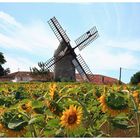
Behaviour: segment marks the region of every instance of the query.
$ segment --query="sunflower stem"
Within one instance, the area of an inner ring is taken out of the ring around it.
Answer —
[[[30,124],[31,133],[32,137],[37,137],[37,134],[35,130],[34,125]]]
[[[112,127],[110,115],[108,120],[110,121],[108,121],[109,129],[109,133],[112,138]]]
[[[57,105],[63,98],[71,98],[71,96],[63,96],[58,100],[56,101]]]
[[[103,121],[99,127],[100,128],[108,121],[106,120],[104,121]]]
[[[75,98],[75,100],[79,102],[83,108],[86,115],[89,117],[89,114],[85,106],[79,99]]]
[[[80,103],[80,104],[83,108],[86,115],[89,116],[89,114],[84,104],[77,98],[73,96],[63,96],[55,103],[59,103],[62,99],[66,98],[70,98],[75,100]]]
[[[130,96],[130,97],[133,104],[134,110],[135,116],[136,114],[137,127],[137,137],[140,137],[140,126],[139,117],[138,108],[136,104],[133,96],[132,97],[132,92]]]

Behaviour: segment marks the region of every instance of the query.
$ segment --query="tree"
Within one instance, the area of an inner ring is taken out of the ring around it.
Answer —
[[[10,72],[10,68],[6,68],[4,71],[4,75],[8,75]]]
[[[10,69],[8,68],[4,69],[0,64],[0,76],[5,76],[9,74],[10,73]]]
[[[131,81],[131,84],[136,84],[140,83],[140,71],[136,73],[131,77],[130,83]]]
[[[4,74],[4,69],[0,64],[0,76],[3,76]]]
[[[49,71],[45,66],[46,65],[42,62],[39,62],[38,65],[40,69],[35,68],[37,67],[30,68],[30,71],[34,74],[36,74],[45,75],[43,74],[47,75]]]
[[[0,52],[0,65],[4,64],[6,61],[2,52]]]
[[[35,67],[31,68],[30,69],[31,72],[33,76],[39,76],[40,80],[41,82],[41,80],[44,81],[48,81],[52,80],[52,77],[51,77],[49,69],[47,68],[46,67],[45,63],[41,62],[38,62],[39,69]]]
[[[6,64],[6,61],[2,52],[0,52],[0,76],[3,76],[8,74],[9,72],[10,74],[10,69],[8,68],[4,69],[2,66],[5,62]]]

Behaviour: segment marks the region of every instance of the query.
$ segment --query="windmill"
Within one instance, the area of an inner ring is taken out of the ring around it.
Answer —
[[[57,80],[61,79],[62,78],[66,78],[71,81],[71,80],[75,81],[75,69],[76,69],[84,81],[89,81],[91,80],[90,76],[93,75],[88,66],[80,54],[78,56],[75,52],[75,48],[79,48],[80,52],[82,50],[89,44],[93,41],[98,38],[99,35],[97,30],[95,26],[89,30],[81,36],[75,41],[76,45],[73,49],[70,43],[70,40],[67,35],[66,33],[59,23],[55,17],[52,17],[48,22],[51,28],[58,39],[60,43],[57,50],[55,51],[54,56],[47,61],[45,63],[46,68],[53,72],[54,69],[54,79]]]

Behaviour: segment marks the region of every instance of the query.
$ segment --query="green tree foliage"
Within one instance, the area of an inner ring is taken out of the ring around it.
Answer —
[[[53,79],[51,78],[49,69],[47,68],[46,67],[45,63],[41,62],[38,62],[38,67],[40,68],[35,68],[37,67],[30,68],[30,70],[33,76],[34,75],[41,77],[39,78],[42,79],[44,81],[49,81]]]
[[[4,74],[4,69],[0,64],[0,76],[3,76]]]
[[[30,67],[30,71],[34,74],[45,75],[47,75],[49,71],[45,66],[45,63],[41,62],[38,63],[39,69],[35,67],[31,68]]]
[[[10,69],[8,68],[5,69],[1,66],[6,63],[6,61],[2,52],[0,52],[0,76],[3,76],[8,74],[9,72],[10,74]]]
[[[6,61],[2,52],[0,52],[0,65],[4,64]]]
[[[136,84],[140,83],[140,71],[136,73],[131,77],[131,84]]]

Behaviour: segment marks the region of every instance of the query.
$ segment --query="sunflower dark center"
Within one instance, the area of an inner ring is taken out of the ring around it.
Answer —
[[[69,114],[68,121],[69,124],[74,124],[75,123],[77,119],[77,115],[74,113],[70,115]]]
[[[27,107],[24,103],[22,106],[23,111],[24,110],[28,109],[27,108]]]

